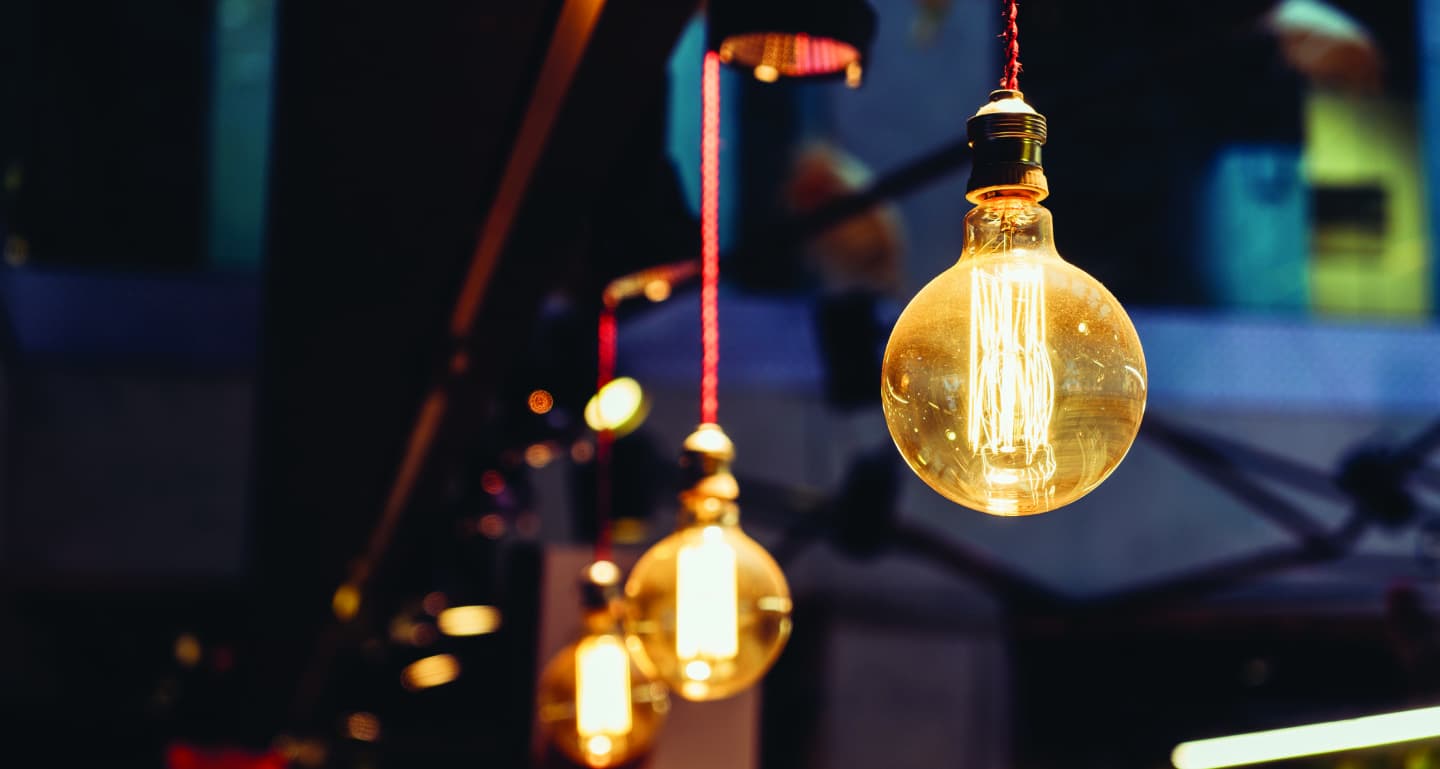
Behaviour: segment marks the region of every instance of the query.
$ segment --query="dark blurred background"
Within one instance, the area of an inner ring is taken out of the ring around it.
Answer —
[[[594,437],[581,416],[596,380],[595,336],[602,291],[616,277],[696,258],[703,6],[665,0],[558,0],[437,4],[154,0],[76,6],[16,0],[0,5],[0,684],[0,727],[19,766],[522,767],[540,761],[532,721],[534,677],[575,621],[570,577],[594,534]],[[1020,2],[1021,88],[1051,124],[1045,160],[1060,252],[1107,284],[1131,311],[1148,354],[1151,423],[1112,480],[1075,506],[1032,520],[997,520],[949,505],[897,466],[875,397],[879,351],[903,302],[959,255],[966,172],[964,123],[1000,77],[999,1],[872,0],[879,21],[859,89],[838,81],[765,83],[729,68],[722,79],[722,420],[737,445],[747,527],[783,561],[796,598],[796,634],[760,693],[716,706],[678,706],[652,766],[1162,769],[1183,740],[1440,703],[1440,459],[1416,447],[1440,417],[1440,195],[1440,4],[1433,0],[1165,3]],[[683,269],[619,306],[619,370],[646,388],[649,419],[615,444],[616,534],[623,562],[671,526],[673,456],[696,420],[699,341],[696,289]],[[1433,741],[1300,761],[1319,767],[1435,767],[1440,747]],[[807,212],[875,188],[892,191],[836,226],[804,227]],[[440,654],[458,662],[459,677],[433,688],[401,685],[406,664]],[[476,605],[496,619],[471,635],[443,632],[440,609]]]

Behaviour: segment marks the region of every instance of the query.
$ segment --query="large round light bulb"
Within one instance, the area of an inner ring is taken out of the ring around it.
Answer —
[[[670,707],[666,687],[635,664],[634,642],[626,638],[610,606],[619,570],[606,582],[598,581],[592,566],[589,584],[599,589],[591,591],[583,636],[556,654],[542,672],[537,692],[538,721],[553,745],[573,762],[598,769],[628,763],[649,751]]]
[[[882,403],[889,431],[906,462],[932,488],[955,503],[994,515],[1013,516],[1046,512],[1076,500],[1100,484],[1120,463],[1136,436],[1146,403],[1147,378],[1143,352],[1133,324],[1116,298],[1091,276],[1061,259],[1053,244],[1050,212],[1038,203],[1038,191],[1017,186],[991,190],[965,218],[965,244],[959,261],[928,284],[910,301],[892,332],[883,361]]]
[[[679,529],[652,546],[635,564],[625,588],[629,616],[628,631],[643,645],[644,657],[653,673],[687,700],[713,700],[732,696],[755,684],[774,663],[789,636],[791,601],[785,576],[773,558],[739,528],[735,481],[727,468],[734,448],[716,425],[704,425],[686,441],[687,456],[701,467],[697,482],[682,495]]]

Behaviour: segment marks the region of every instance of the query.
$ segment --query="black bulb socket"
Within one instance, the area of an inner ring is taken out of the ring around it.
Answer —
[[[1039,201],[1048,195],[1048,183],[1043,171],[1041,156],[1047,133],[1047,119],[1024,105],[1023,94],[1016,90],[1003,89],[992,92],[987,105],[967,121],[967,134],[972,153],[972,168],[967,187],[967,199],[976,203],[994,194],[1017,189],[1032,192]]]

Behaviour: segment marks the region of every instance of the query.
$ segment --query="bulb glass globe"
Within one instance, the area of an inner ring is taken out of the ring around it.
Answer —
[[[784,574],[770,555],[739,528],[734,502],[708,497],[695,503],[701,514],[649,549],[634,566],[625,589],[630,620],[628,630],[643,645],[644,657],[653,673],[687,700],[713,700],[732,696],[755,684],[773,664],[789,635],[791,600]]]
[[[981,200],[965,219],[965,244],[959,261],[924,287],[902,312],[886,348],[882,371],[882,403],[890,434],[910,467],[932,488],[953,502],[991,514],[1009,517],[1047,512],[1076,500],[1099,485],[1120,463],[1136,436],[1146,403],[1147,373],[1138,334],[1121,305],[1096,279],[1061,259],[1053,244],[1051,217],[1031,190],[1002,190]]]
[[[631,648],[607,615],[585,637],[559,651],[542,672],[537,693],[539,719],[551,742],[569,759],[581,765],[599,768],[626,763],[649,751],[670,707],[665,686],[652,678],[635,664]]]

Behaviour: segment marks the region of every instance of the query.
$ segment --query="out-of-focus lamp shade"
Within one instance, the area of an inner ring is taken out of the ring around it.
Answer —
[[[712,0],[708,7],[709,48],[717,52],[722,63],[750,72],[762,82],[774,82],[782,78],[844,78],[848,86],[857,87],[861,84],[869,48],[875,34],[876,16],[866,0]]]

